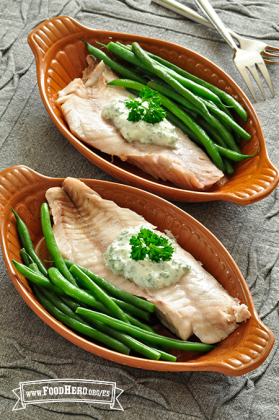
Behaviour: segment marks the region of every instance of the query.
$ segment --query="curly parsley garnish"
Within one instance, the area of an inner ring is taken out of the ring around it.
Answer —
[[[137,236],[133,236],[130,240],[130,244],[132,247],[130,258],[136,261],[140,260],[144,260],[147,255],[151,261],[158,262],[162,261],[167,261],[171,260],[174,250],[172,245],[167,238],[158,235],[150,230],[145,228],[141,228]]]
[[[166,112],[161,106],[161,100],[160,95],[156,92],[147,86],[140,91],[140,99],[135,99],[129,96],[130,101],[126,101],[126,106],[130,111],[127,119],[128,121],[137,122],[141,120],[154,124],[159,122],[163,120],[166,116]],[[148,102],[148,106],[143,105],[144,102]]]

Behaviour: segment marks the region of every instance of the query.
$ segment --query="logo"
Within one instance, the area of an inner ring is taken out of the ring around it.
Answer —
[[[108,404],[110,409],[124,411],[118,400],[123,391],[122,389],[116,387],[116,383],[112,382],[78,379],[50,379],[48,380],[43,380],[24,382],[19,382],[19,388],[14,389],[13,392],[17,397],[18,399],[12,411],[16,410],[25,409],[28,404],[35,404],[59,402],[78,402],[102,404]]]

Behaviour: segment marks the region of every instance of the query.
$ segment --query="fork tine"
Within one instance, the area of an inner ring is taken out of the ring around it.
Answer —
[[[261,63],[257,63],[257,65],[262,74],[266,81],[266,82],[268,85],[273,97],[275,96],[275,94],[272,82],[267,69],[264,63],[265,62],[259,62]]]
[[[267,64],[278,64],[279,62],[279,61],[270,60],[264,59],[264,62]]]
[[[277,58],[279,57],[279,54],[276,54],[270,53],[266,51],[265,51],[261,54],[266,57]]]
[[[275,51],[279,51],[279,47],[269,46],[271,45],[266,45],[266,49],[268,50]]]
[[[245,82],[249,90],[255,101],[256,103],[257,101],[257,100],[252,84],[249,76],[245,67],[241,68],[241,69],[236,66],[241,75]]]
[[[249,65],[251,66],[247,67],[250,72],[254,78],[264,98],[265,99],[266,99],[262,85],[257,69],[255,64],[253,65]]]

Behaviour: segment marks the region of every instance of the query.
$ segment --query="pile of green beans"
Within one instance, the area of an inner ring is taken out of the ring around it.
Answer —
[[[147,324],[137,318],[141,318],[148,321],[150,314],[156,309],[154,304],[125,292],[83,267],[72,262],[63,259],[56,242],[52,229],[48,205],[44,203],[41,208],[41,221],[43,234],[54,265],[47,269],[35,252],[28,229],[16,212],[12,209],[16,219],[18,233],[22,247],[20,254],[23,264],[15,260],[12,260],[16,270],[33,283],[33,290],[38,300],[47,311],[55,318],[74,331],[91,338],[105,345],[114,350],[129,355],[131,350],[138,354],[153,360],[176,361],[176,357],[165,351],[165,347],[183,350],[205,352],[212,350],[215,346],[172,339],[159,335]]]
[[[253,154],[249,155],[242,154],[238,144],[243,139],[249,141],[251,137],[236,121],[232,115],[230,109],[234,110],[243,120],[247,122],[247,114],[244,108],[232,97],[220,89],[161,58],[142,49],[139,44],[135,42],[130,45],[125,45],[118,42],[110,42],[106,45],[98,44],[106,48],[118,59],[122,62],[127,63],[128,67],[121,64],[111,58],[100,49],[95,47],[85,41],[88,51],[98,59],[103,61],[124,79],[114,79],[109,85],[122,86],[134,91],[139,91],[146,85],[160,93],[162,105],[167,110],[167,118],[200,146],[204,149],[215,165],[225,173],[234,174],[232,162],[238,162],[256,155],[258,150]]]

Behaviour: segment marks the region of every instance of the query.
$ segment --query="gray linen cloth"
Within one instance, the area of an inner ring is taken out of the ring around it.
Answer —
[[[277,341],[267,360],[257,369],[241,377],[231,377],[212,372],[186,372],[176,373],[147,371],[120,365],[95,356],[77,347],[60,336],[36,316],[16,291],[7,273],[1,256],[0,274],[1,278],[0,395],[0,419],[53,419],[151,419],[195,420],[200,419],[228,420],[245,419],[253,420],[279,419],[279,359]],[[89,162],[66,140],[51,121],[41,100],[37,86],[35,61],[27,42],[27,36],[41,21],[66,13],[89,27],[155,37],[180,44],[205,56],[221,67],[247,92],[246,88],[232,61],[233,52],[215,32],[190,21],[147,0],[13,0],[2,0],[0,4],[0,49],[1,53],[0,76],[0,170],[19,164],[24,164],[45,175],[55,177],[71,176],[116,181]],[[200,203],[175,203],[196,218],[215,234],[235,259],[248,283],[261,318],[279,339],[278,301],[279,297],[279,248],[278,227],[279,197],[278,189],[257,204],[243,207],[224,202]],[[124,411],[111,410],[107,405],[76,403],[58,403],[27,406],[25,410],[12,411],[17,399],[12,390],[18,388],[20,382],[61,378],[80,378],[114,382],[124,391],[119,399]],[[212,0],[213,5],[225,23],[241,35],[257,38],[279,46],[279,0],[252,1],[242,0]],[[278,133],[279,87],[279,65],[269,67],[276,94],[273,100],[266,85],[267,100],[254,104],[263,128],[269,154],[274,164],[279,167]],[[195,8],[194,2],[184,1],[187,6]]]

